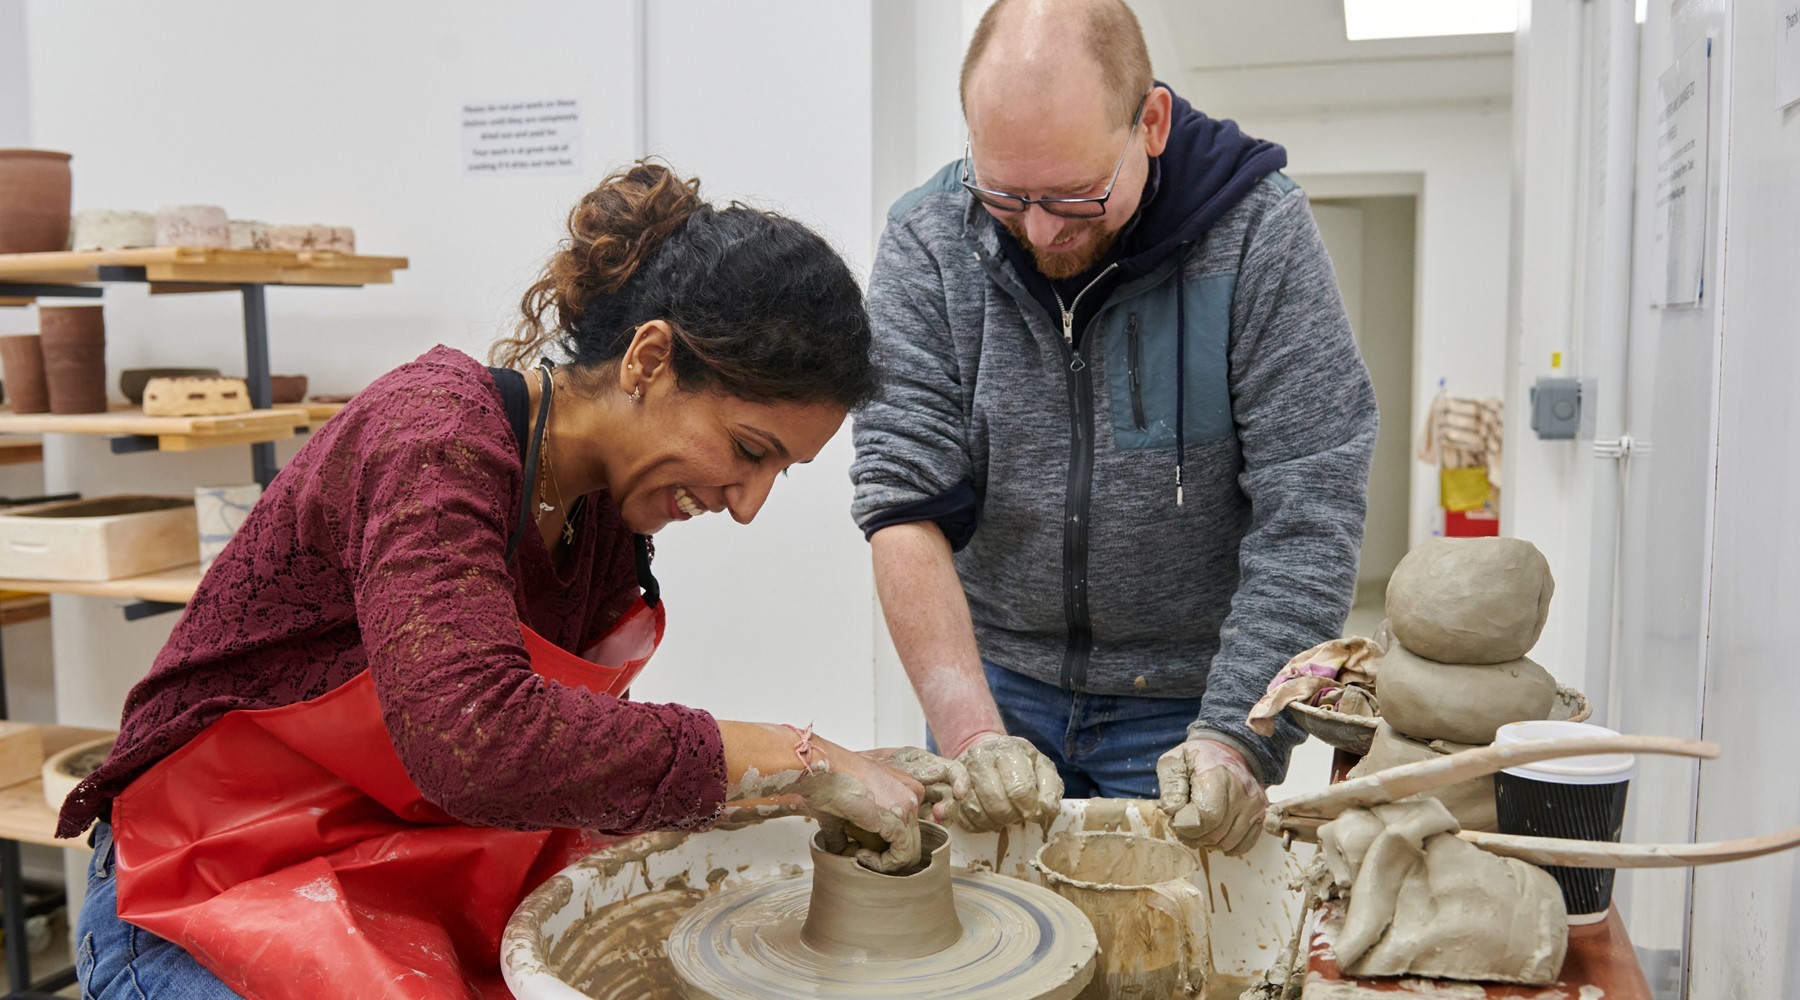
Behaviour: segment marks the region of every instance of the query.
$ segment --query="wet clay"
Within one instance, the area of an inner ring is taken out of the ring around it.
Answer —
[[[824,833],[813,837],[810,846],[814,868],[808,911],[800,936],[807,945],[822,952],[854,959],[869,955],[886,958],[919,958],[950,948],[963,934],[951,896],[949,837],[942,827],[921,823],[922,868],[904,874],[884,874],[867,869],[852,858],[832,853],[823,843]]]
[[[1349,893],[1349,910],[1333,945],[1341,969],[1354,976],[1418,976],[1542,985],[1555,981],[1567,949],[1567,920],[1560,890],[1549,874],[1526,862],[1491,855],[1453,835],[1459,826],[1442,803],[1427,797],[1348,811],[1319,829],[1321,856],[1334,888]]]
[[[814,837],[815,873],[750,885],[719,894],[693,908],[668,934],[668,961],[688,998],[780,997],[818,995],[849,998],[906,995],[937,995],[990,1000],[1070,1000],[1093,978],[1098,942],[1079,909],[1048,891],[1017,879],[950,869],[947,834],[940,827],[923,826],[932,864],[912,876],[881,875],[823,849]]]
[[[1473,747],[1439,742],[1429,744],[1403,736],[1383,721],[1378,726],[1367,755],[1347,773],[1352,779],[1406,764],[1415,763]],[[1423,793],[1442,802],[1457,820],[1462,829],[1492,832],[1498,830],[1493,778],[1489,775]]]
[[[1520,659],[1535,645],[1546,621],[1555,585],[1547,560],[1532,543],[1512,538],[1441,538],[1428,541],[1410,551],[1393,571],[1387,591],[1387,611],[1394,636],[1421,657],[1445,663],[1494,664]]]
[[[1171,842],[1116,832],[1063,833],[1046,843],[1032,863],[1053,890],[1079,907],[1094,927],[1101,951],[1093,982],[1079,996],[1085,1000],[1120,997],[1160,997],[1207,996],[1212,964],[1205,895],[1191,879],[1199,864],[1195,852]]]
[[[1546,670],[1530,659],[1520,658],[1503,663],[1466,665],[1431,661],[1400,642],[1394,642],[1380,662],[1376,683],[1382,718],[1400,733],[1423,742],[1440,739],[1475,745],[1491,744],[1497,727],[1509,722],[1546,719],[1556,701],[1556,681]]]

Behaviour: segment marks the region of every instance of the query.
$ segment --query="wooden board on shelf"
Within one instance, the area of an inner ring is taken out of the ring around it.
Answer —
[[[29,843],[65,848],[85,848],[85,838],[58,840],[54,836],[58,815],[45,800],[42,779],[35,778],[0,789],[0,838]],[[39,726],[46,758],[78,743],[115,735],[115,731],[51,725]]]
[[[135,250],[0,254],[0,282],[37,283],[88,283],[100,281],[99,268],[106,266],[142,267],[151,283],[241,283],[349,286],[392,282],[392,272],[409,266],[407,258],[340,253],[243,250],[184,247],[160,247]]]
[[[41,438],[0,437],[0,466],[27,464],[34,464],[42,461],[43,455]]]
[[[103,581],[59,581],[0,579],[0,589],[42,594],[65,594],[185,604],[191,598],[201,578],[198,563],[135,577]]]
[[[0,410],[0,434],[74,433],[111,436],[134,435],[158,437],[164,450],[191,450],[195,448],[282,440],[290,437],[307,422],[307,415],[290,410],[258,410],[232,415],[195,417],[148,417],[138,408],[100,413],[67,415],[49,414],[18,414]]]
[[[309,402],[289,404],[276,403],[271,405],[271,409],[288,410],[304,413],[309,427],[316,428],[343,410],[347,404]]]
[[[0,594],[0,626],[11,626],[50,617],[50,598],[42,594],[16,593],[14,594]]]

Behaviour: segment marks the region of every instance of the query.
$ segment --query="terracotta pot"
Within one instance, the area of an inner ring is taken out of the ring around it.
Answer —
[[[49,410],[47,388],[40,336],[35,334],[0,337],[0,365],[4,365],[4,377],[7,397],[11,400],[13,412],[21,414],[43,413]]]
[[[308,378],[304,375],[272,375],[271,380],[271,404],[296,404],[305,400]]]
[[[39,311],[45,375],[48,385],[50,412],[58,414],[102,413],[107,409],[105,359],[105,332],[102,306],[79,306],[75,307],[41,307]]]
[[[0,253],[60,251],[68,248],[71,190],[70,154],[52,151],[20,149],[0,149]]]

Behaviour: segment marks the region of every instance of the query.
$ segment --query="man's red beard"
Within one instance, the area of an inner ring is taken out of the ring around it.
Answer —
[[[1077,235],[1084,235],[1090,230],[1097,232],[1099,238],[1084,250],[1058,253],[1047,252],[1032,243],[1026,232],[1022,213],[1002,218],[1003,224],[1011,235],[1030,252],[1040,273],[1054,281],[1064,280],[1078,275],[1090,269],[1108,253],[1117,239],[1119,231],[1104,232],[1100,219],[1073,222],[1070,227]]]

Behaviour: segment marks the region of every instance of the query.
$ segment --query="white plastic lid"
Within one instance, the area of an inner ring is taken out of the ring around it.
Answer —
[[[1503,773],[1534,780],[1565,784],[1611,784],[1631,780],[1637,773],[1636,755],[1621,753],[1607,753],[1548,760],[1507,768]],[[1498,727],[1494,741],[1496,745],[1529,743],[1570,738],[1590,738],[1621,735],[1615,731],[1598,725],[1565,721],[1537,720],[1510,723]]]

